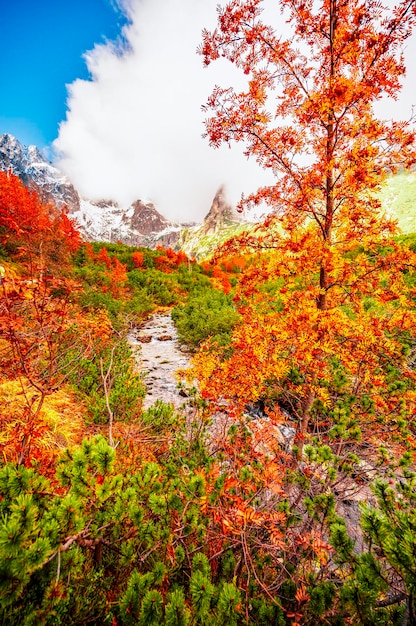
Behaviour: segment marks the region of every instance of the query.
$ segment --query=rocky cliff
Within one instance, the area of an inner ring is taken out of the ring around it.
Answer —
[[[209,211],[202,224],[181,230],[178,245],[183,251],[190,256],[194,256],[199,259],[208,258],[213,254],[214,250],[228,239],[252,227],[253,224],[245,222],[236,211],[233,206],[229,204],[226,198],[225,189],[221,186],[216,193],[213,200]]]
[[[234,226],[242,223],[242,219],[233,206],[227,201],[226,196],[225,189],[222,185],[216,193],[213,200],[209,211],[205,218],[200,230],[202,235],[214,234],[226,227]]]

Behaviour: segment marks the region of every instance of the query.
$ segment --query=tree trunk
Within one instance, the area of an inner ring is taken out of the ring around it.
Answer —
[[[298,446],[299,452],[299,458],[302,457],[305,438],[308,428],[310,413],[313,403],[315,399],[315,394],[313,390],[314,378],[310,383],[307,389],[304,399],[302,409],[302,413],[299,428],[299,442]]]

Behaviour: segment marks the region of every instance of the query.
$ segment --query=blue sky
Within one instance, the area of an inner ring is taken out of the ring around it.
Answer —
[[[1,27],[0,46],[0,133],[7,132],[13,134],[24,144],[34,143],[41,148],[50,143],[58,136],[58,124],[65,118],[67,93],[66,86],[77,78],[88,78],[88,71],[82,55],[96,44],[115,39],[119,36],[126,19],[112,0],[2,0],[0,7]]]

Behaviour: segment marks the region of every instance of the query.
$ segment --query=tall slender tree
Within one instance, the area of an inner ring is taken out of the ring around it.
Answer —
[[[374,194],[388,173],[416,162],[414,128],[407,122],[383,122],[375,117],[373,105],[385,95],[396,99],[405,73],[403,46],[412,32],[415,21],[415,0],[405,0],[389,10],[377,0],[326,0],[315,2],[308,0],[281,0],[281,17],[276,6],[276,28],[268,25],[261,20],[263,0],[234,0],[219,10],[218,27],[212,32],[204,31],[201,49],[205,65],[222,56],[247,74],[247,89],[239,93],[232,88],[215,88],[204,110],[215,112],[206,122],[207,134],[213,146],[234,141],[245,143],[247,155],[256,159],[261,167],[271,170],[276,178],[276,184],[260,189],[245,201],[257,203],[263,200],[277,213],[286,213],[293,227],[311,218],[316,224],[320,237],[329,246],[338,243],[346,234],[362,236],[363,226],[374,228],[374,215],[381,206]],[[320,286],[319,309],[326,309],[330,278],[328,268],[323,258],[320,267]],[[286,39],[279,34],[279,23],[285,18],[292,30],[292,36]]]
[[[206,65],[221,57],[229,60],[247,76],[247,88],[241,92],[216,86],[204,109],[213,115],[206,120],[207,136],[213,146],[234,142],[244,142],[246,154],[274,174],[276,183],[253,192],[241,205],[265,202],[273,213],[258,231],[259,237],[242,237],[236,244],[275,250],[244,277],[238,296],[244,323],[234,334],[232,356],[205,359],[203,388],[206,394],[218,395],[229,387],[229,396],[247,401],[272,393],[296,415],[301,439],[307,432],[313,407],[319,402],[332,407],[338,402],[340,389],[333,363],[343,369],[343,392],[355,397],[378,399],[380,414],[389,415],[399,412],[397,401],[386,401],[389,378],[388,367],[394,363],[406,381],[414,376],[404,354],[403,341],[413,323],[407,308],[402,271],[415,263],[410,254],[401,250],[389,239],[396,226],[382,214],[377,193],[388,174],[416,163],[415,133],[411,118],[406,122],[378,120],[373,105],[383,97],[397,98],[405,72],[403,49],[416,24],[415,0],[406,0],[389,9],[377,0],[321,0],[281,0],[274,28],[261,19],[266,3],[262,0],[233,0],[218,10],[218,27],[212,32],[204,31],[200,51]],[[292,33],[288,39],[279,34],[279,22],[285,19]],[[368,412],[362,405],[353,412],[368,419]],[[272,279],[279,281],[265,290],[261,285]]]

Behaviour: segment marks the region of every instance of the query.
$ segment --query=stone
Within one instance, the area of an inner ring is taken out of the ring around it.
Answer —
[[[152,339],[153,338],[149,335],[138,335],[136,340],[142,343],[150,343]]]

